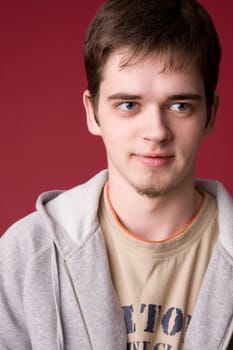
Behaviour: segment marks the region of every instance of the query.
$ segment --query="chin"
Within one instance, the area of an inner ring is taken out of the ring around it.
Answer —
[[[159,181],[159,180],[149,183],[148,182],[143,184],[134,184],[133,186],[137,193],[143,196],[145,196],[149,198],[154,198],[163,196],[168,194],[176,190],[180,187],[183,187],[184,182],[185,184],[185,179],[182,177],[174,179],[167,179],[167,182],[163,177],[162,181]]]
[[[145,196],[149,198],[154,198],[163,196],[167,194],[173,190],[176,186],[174,185],[161,185],[160,183],[160,185],[134,186],[135,189],[137,193],[143,196]]]

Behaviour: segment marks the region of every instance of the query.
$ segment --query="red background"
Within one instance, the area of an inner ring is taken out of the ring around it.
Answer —
[[[0,134],[0,235],[11,224],[34,209],[34,203],[39,193],[51,189],[72,187],[88,178],[106,165],[104,149],[100,139],[89,135],[85,123],[85,116],[82,104],[82,93],[86,86],[82,57],[83,40],[87,26],[95,11],[102,1],[98,0],[88,1],[80,0],[63,2],[59,0],[55,2],[43,0],[39,1],[2,1],[0,5],[0,119],[1,123]],[[232,129],[233,123],[231,89],[233,78],[232,64],[233,58],[233,2],[229,0],[201,0],[202,4],[207,8],[212,15],[219,33],[224,53],[218,90],[221,96],[221,104],[215,130],[212,136],[204,142],[197,165],[197,176],[216,178],[222,181],[233,194],[232,137]]]

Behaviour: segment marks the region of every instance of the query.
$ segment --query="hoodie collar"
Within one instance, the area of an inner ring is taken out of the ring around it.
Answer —
[[[220,182],[213,180],[202,180],[198,179],[195,183],[195,187],[210,193],[216,198],[218,207],[218,211],[219,233],[219,240],[225,249],[232,258],[233,256],[233,201],[231,196]]]
[[[38,210],[46,221],[53,239],[56,243],[59,250],[63,250],[64,254],[70,254],[73,249],[83,246],[93,233],[98,229],[99,225],[97,215],[99,204],[99,199],[105,183],[106,183],[108,176],[107,170],[103,170],[92,178],[87,182],[71,189],[67,191],[51,191],[43,194],[38,198],[36,206]],[[213,195],[217,200],[219,216],[219,226],[220,230],[219,239],[221,243],[232,257],[233,241],[232,237],[233,229],[233,219],[232,215],[233,203],[232,198],[220,182],[212,180],[203,180],[197,179],[195,182],[195,188],[206,191]]]
[[[97,213],[99,204],[99,198],[105,183],[107,180],[107,171],[104,170],[96,175],[87,182],[71,189],[66,191],[52,191],[44,193],[37,199],[36,207],[40,214],[46,222],[49,232],[59,251],[62,251],[65,256],[70,255],[75,250],[83,245],[97,229],[99,225],[97,217]]]

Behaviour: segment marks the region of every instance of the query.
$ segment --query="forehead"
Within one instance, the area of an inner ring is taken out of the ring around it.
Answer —
[[[204,89],[204,83],[196,64],[192,62],[185,64],[180,55],[176,54],[172,56],[167,53],[163,53],[163,54],[155,52],[148,54],[144,54],[132,55],[132,53],[129,49],[121,48],[112,52],[109,56],[104,67],[102,74],[102,79],[100,85],[100,90],[103,85],[109,89],[120,88],[142,89],[145,87],[157,87],[167,84],[167,89],[172,88],[174,89],[176,85],[182,86],[188,89]]]
[[[157,51],[156,49],[153,51],[147,52],[143,51],[143,49],[139,51],[127,46],[126,47],[122,46],[111,51],[103,67],[104,71],[110,60],[113,63],[115,63],[120,69],[148,60],[160,62],[162,71],[173,71],[177,70],[184,71],[189,71],[194,69],[199,70],[197,61],[198,61],[197,57],[193,54],[191,56],[182,52],[172,50],[168,48],[164,50]]]

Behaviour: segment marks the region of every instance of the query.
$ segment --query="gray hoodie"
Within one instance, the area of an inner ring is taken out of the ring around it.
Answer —
[[[86,183],[68,191],[55,191],[46,193],[40,196],[37,202],[37,210],[11,227],[0,239],[0,350],[109,350],[126,350],[126,330],[123,314],[112,284],[105,245],[97,217],[97,213],[100,195],[107,178],[107,172],[103,171]],[[233,331],[233,201],[221,184],[213,181],[197,181],[195,186],[213,194],[217,198],[219,214],[219,237],[213,252],[199,295],[197,304],[185,338],[184,350],[218,350],[233,349],[230,341]]]

